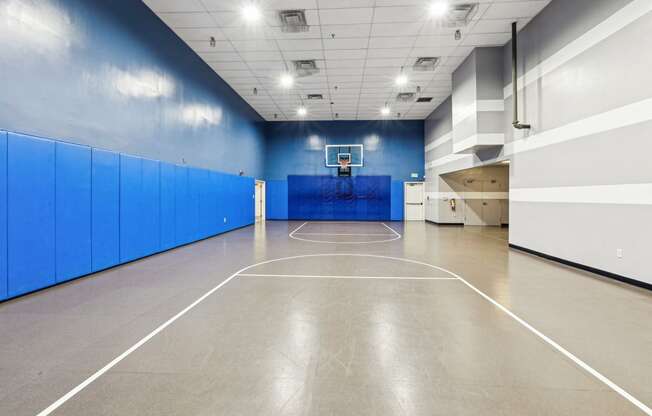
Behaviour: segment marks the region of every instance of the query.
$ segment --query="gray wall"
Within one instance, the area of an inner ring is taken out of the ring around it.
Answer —
[[[438,154],[436,158],[426,158],[430,188],[438,190],[438,175],[510,158],[510,243],[564,259],[652,284],[652,271],[648,258],[650,236],[652,232],[652,174],[648,157],[652,152],[652,84],[650,76],[652,65],[652,3],[648,0],[553,0],[551,4],[519,33],[519,119],[532,125],[531,131],[517,131],[512,128],[511,66],[511,45],[507,44],[503,51],[504,118],[503,123],[506,145],[497,153],[465,155]],[[440,127],[426,123],[426,137]],[[437,221],[440,213],[432,209],[433,220]]]

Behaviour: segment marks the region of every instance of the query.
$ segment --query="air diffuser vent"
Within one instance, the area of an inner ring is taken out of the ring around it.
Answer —
[[[420,97],[415,101],[418,103],[428,103],[432,101],[433,97]]]
[[[307,97],[308,100],[323,100],[323,95],[321,94],[308,94]]]
[[[439,63],[440,59],[439,57],[419,57],[413,66],[413,70],[421,72],[434,71]]]
[[[468,3],[464,4],[457,4],[452,6],[446,18],[446,25],[450,27],[462,27],[468,25],[468,24],[477,12],[478,8],[478,3]]]
[[[402,92],[398,94],[396,98],[398,102],[409,102],[413,100],[414,100],[416,94],[413,92]]]
[[[282,10],[278,12],[281,25],[282,32],[292,33],[305,32],[309,30],[304,10]]]
[[[320,71],[316,64],[316,60],[298,60],[293,62],[295,68],[295,72],[298,77],[305,77],[319,73]]]

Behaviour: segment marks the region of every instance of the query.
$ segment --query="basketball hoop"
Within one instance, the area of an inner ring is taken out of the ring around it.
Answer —
[[[340,158],[338,161],[339,165],[338,170],[338,176],[351,176],[350,159],[348,158]]]

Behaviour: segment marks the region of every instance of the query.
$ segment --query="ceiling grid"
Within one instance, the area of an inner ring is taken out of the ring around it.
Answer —
[[[404,119],[424,119],[452,92],[452,73],[475,47],[502,46],[510,39],[510,23],[516,20],[521,28],[548,4],[550,0],[447,0],[448,5],[478,3],[478,9],[466,26],[460,27],[461,37],[455,40],[455,31],[459,28],[440,24],[428,11],[434,0],[143,0],[157,15],[266,120],[369,120],[385,118],[396,119],[399,112]],[[317,74],[295,78],[291,89],[281,88],[279,80],[283,74],[293,70],[294,60],[315,60],[320,70]],[[279,10],[304,10],[309,30],[295,33],[283,32],[278,16]],[[412,66],[418,57],[437,57],[441,59],[434,71],[424,72],[413,71]],[[420,97],[433,97],[431,102],[398,102],[395,95],[400,91],[416,92],[416,86],[421,86]],[[261,12],[261,21],[253,22],[243,19],[243,6],[254,4]],[[407,85],[400,89],[394,82],[403,67],[408,79]],[[386,102],[392,112],[383,118],[380,111]],[[307,94],[322,94],[324,100],[307,100]],[[304,105],[308,113],[303,117],[296,113]]]

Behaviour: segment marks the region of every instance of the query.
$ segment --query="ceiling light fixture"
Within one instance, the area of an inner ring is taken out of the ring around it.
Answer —
[[[434,1],[430,6],[429,10],[431,17],[439,18],[444,16],[449,10],[449,6],[447,2],[445,1]]]
[[[389,116],[391,112],[391,110],[386,104],[381,110],[381,115],[384,116]]]
[[[307,110],[306,108],[302,106],[297,109],[297,115],[301,117],[305,117],[307,114]]]
[[[404,86],[408,83],[408,79],[406,75],[402,73],[396,78],[395,82],[397,86]]]
[[[262,18],[262,14],[259,8],[254,4],[246,4],[242,9],[242,17],[246,22],[253,23],[258,22]]]
[[[283,74],[280,79],[280,86],[283,88],[288,89],[292,87],[294,83],[294,77],[290,74]]]

